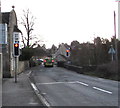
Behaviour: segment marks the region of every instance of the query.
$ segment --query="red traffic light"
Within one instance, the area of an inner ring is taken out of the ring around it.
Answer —
[[[70,52],[70,50],[66,50],[66,52]]]
[[[19,56],[19,43],[14,43],[14,54],[15,56]]]
[[[19,45],[20,44],[16,43],[15,42],[14,47],[19,47]]]

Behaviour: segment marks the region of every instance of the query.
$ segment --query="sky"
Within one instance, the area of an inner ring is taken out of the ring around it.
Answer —
[[[25,10],[29,9],[34,17],[36,18],[35,23],[33,34],[34,34],[41,40],[43,40],[42,44],[45,44],[47,48],[50,48],[53,44],[57,46],[61,43],[66,43],[70,44],[73,40],[76,40],[80,42],[80,43],[84,42],[91,41],[95,38],[93,37],[101,36],[99,37],[110,39],[114,34],[114,10],[116,13],[116,21],[117,19],[118,3],[113,0],[1,0],[1,8],[2,12],[8,12],[12,10],[12,6],[14,5],[17,16],[17,19],[20,21],[23,16],[23,10]],[[19,24],[19,28],[23,31],[25,36],[25,34],[24,29],[21,24],[20,26]]]

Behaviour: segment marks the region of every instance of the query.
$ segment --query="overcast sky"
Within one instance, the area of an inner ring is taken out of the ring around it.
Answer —
[[[23,16],[23,10],[27,10],[29,8],[32,13],[36,18],[34,29],[34,34],[35,34],[40,37],[40,39],[44,40],[44,44],[45,43],[47,48],[51,47],[52,44],[55,44],[56,46],[60,43],[66,43],[70,44],[73,40],[78,40],[80,43],[89,41],[95,39],[93,38],[99,36],[101,37],[110,39],[114,34],[114,10],[115,10],[117,14],[117,2],[114,1],[116,0],[1,0],[2,8],[2,12],[8,12],[12,10],[11,6],[14,5],[18,20],[20,20],[20,17]],[[19,24],[19,28],[23,30],[23,29]]]

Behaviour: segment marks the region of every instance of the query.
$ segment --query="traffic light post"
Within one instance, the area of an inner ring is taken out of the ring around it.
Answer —
[[[15,56],[15,83],[17,83],[17,79],[18,67],[18,58],[19,57]]]
[[[18,26],[14,26],[13,37],[13,54],[15,62],[14,72],[15,82],[16,84],[17,82],[17,76],[18,70],[19,56],[19,44],[20,36],[20,32],[22,35],[22,32],[16,27]]]
[[[15,83],[17,83],[17,78],[18,68],[18,64],[19,52],[19,43],[14,43],[14,51],[15,63]]]

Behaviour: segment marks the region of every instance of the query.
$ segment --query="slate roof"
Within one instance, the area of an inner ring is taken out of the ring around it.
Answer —
[[[5,23],[9,25],[9,22],[10,12],[4,12],[6,13],[2,13],[2,23],[4,24]],[[15,24],[14,28],[14,32],[20,32],[21,34],[21,32]]]
[[[22,33],[15,24],[14,28],[14,32],[17,32]]]
[[[6,13],[2,13],[2,23],[4,23],[9,24],[9,20],[10,12],[4,12]]]

